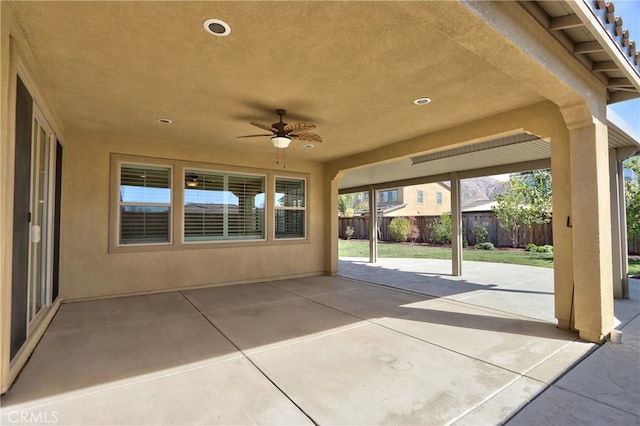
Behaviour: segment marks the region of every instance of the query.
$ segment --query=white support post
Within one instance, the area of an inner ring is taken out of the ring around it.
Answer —
[[[614,281],[614,298],[629,299],[628,256],[627,226],[626,215],[625,192],[624,169],[623,162],[627,159],[636,154],[636,148],[628,147],[630,148],[618,148],[615,153],[616,163],[616,169],[617,191],[618,197],[617,201],[618,210],[619,242],[620,254],[621,272],[620,289],[617,288],[617,282]]]
[[[620,237],[621,267],[622,276],[621,283],[621,298],[628,299],[629,295],[628,245],[627,234],[626,208],[625,199],[625,187],[623,161],[618,161],[618,176],[619,210]],[[615,287],[614,290],[614,297],[618,298],[615,295]]]
[[[369,251],[370,263],[377,263],[378,253],[378,248],[377,244],[378,240],[377,212],[377,207],[376,192],[373,186],[370,186],[369,191]]]
[[[451,210],[452,232],[451,240],[452,250],[452,276],[462,276],[462,253],[463,249],[462,228],[461,196],[460,183],[457,173],[454,172],[450,174],[451,194]]]
[[[620,163],[617,158],[617,154],[615,149],[609,149],[611,213],[612,241],[612,270],[613,290],[614,298],[619,299],[623,299],[623,283],[624,271],[626,267],[623,262],[626,264],[626,257],[622,252],[622,235],[626,235],[626,231],[621,226],[621,200],[622,202],[622,214],[624,211],[624,191],[621,198],[619,180],[620,179],[619,168]]]

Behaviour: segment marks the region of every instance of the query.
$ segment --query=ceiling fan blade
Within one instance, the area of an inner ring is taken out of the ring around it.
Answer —
[[[291,122],[293,123],[289,123],[284,126],[284,131],[287,132],[297,132],[315,129],[316,127],[315,125],[306,123],[298,122]]]
[[[253,134],[255,135],[250,135],[238,136],[235,138],[241,138],[258,137],[262,137],[273,136],[273,134]]]
[[[278,131],[271,126],[272,125],[268,125],[252,121],[252,122],[249,123],[259,128],[276,133]]]
[[[299,132],[301,133],[293,134],[288,135],[292,138],[303,141],[310,142],[314,142],[318,143],[322,142],[322,138],[318,135],[314,133],[310,132]]]

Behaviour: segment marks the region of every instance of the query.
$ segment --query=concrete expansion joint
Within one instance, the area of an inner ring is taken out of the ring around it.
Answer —
[[[203,318],[231,344],[238,352],[245,359],[269,382],[303,414],[311,422],[315,425],[319,424],[289,395],[261,368],[248,356],[246,352],[241,349],[232,339],[217,326],[213,322],[207,315],[203,312],[187,297],[182,292],[178,292],[183,299],[192,306],[195,310],[201,314]]]

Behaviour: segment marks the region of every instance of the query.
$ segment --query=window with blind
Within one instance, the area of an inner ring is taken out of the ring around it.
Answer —
[[[285,178],[277,177],[275,185],[275,239],[305,238],[306,234],[306,198],[305,185],[306,181],[303,179]]]
[[[171,167],[166,167],[147,165],[122,163],[120,166],[119,195],[119,244],[123,245],[132,244],[166,243],[171,242]]]
[[[265,180],[265,176],[233,174],[203,170],[186,169],[184,175],[185,188],[184,193],[184,242],[204,242],[220,240],[260,240],[265,239]]]

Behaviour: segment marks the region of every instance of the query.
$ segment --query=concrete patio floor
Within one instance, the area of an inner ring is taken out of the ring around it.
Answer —
[[[553,297],[545,280],[536,281],[546,270],[512,270],[503,282],[494,265],[492,281],[483,266],[466,265],[464,280],[432,270],[436,267],[409,260],[376,267],[354,259],[341,261],[340,271],[353,277],[314,277],[63,304],[17,381],[2,399],[1,424],[39,423],[80,424],[430,424],[565,424],[545,412],[549,406],[559,412],[579,396],[615,412],[589,418],[592,424],[638,424],[638,387],[631,371],[622,372],[623,392],[637,391],[621,403],[620,388],[601,397],[591,382],[610,378],[615,367],[606,365],[612,354],[637,366],[640,318],[640,299],[621,301],[620,327],[624,327],[623,344],[599,346],[578,340],[576,334],[557,329],[543,307]],[[558,384],[584,365],[590,374],[578,374],[564,388]],[[407,286],[410,291],[388,287],[390,284]]]

